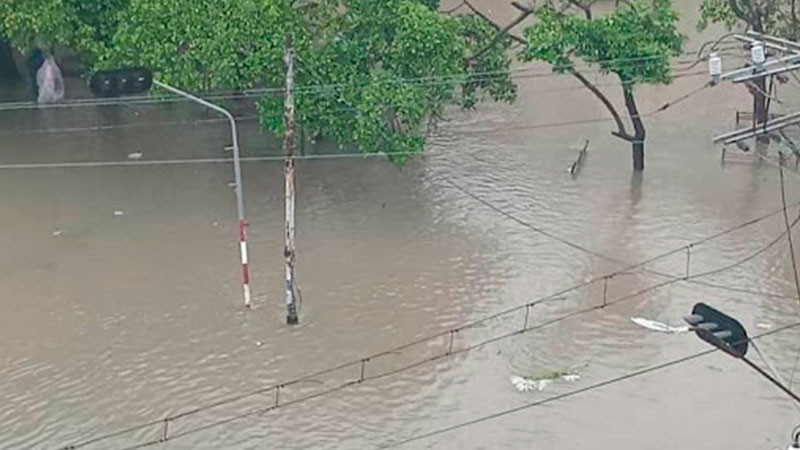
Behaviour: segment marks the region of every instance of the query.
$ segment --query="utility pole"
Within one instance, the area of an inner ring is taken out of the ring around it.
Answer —
[[[709,62],[711,74],[715,81],[729,80],[735,83],[749,83],[762,94],[769,96],[771,92],[766,92],[760,87],[767,84],[763,82],[767,77],[774,77],[786,72],[794,71],[800,69],[800,43],[794,42],[749,30],[746,34],[735,34],[734,38],[749,45],[751,49],[751,57],[753,65],[721,74],[721,62],[718,56],[713,55]],[[742,142],[754,138],[763,140],[775,132],[780,133],[782,129],[800,123],[800,112],[793,113],[774,119],[768,118],[768,110],[755,111],[754,121],[752,126],[716,136],[713,141],[727,146],[733,144],[746,151],[750,148]],[[775,57],[767,58],[766,48],[774,53]],[[766,106],[770,104],[769,97]]]
[[[284,254],[285,258],[285,270],[287,317],[287,324],[294,325],[299,323],[295,291],[294,269],[295,263],[295,114],[294,91],[294,51],[291,33],[287,33],[285,40],[284,59],[286,70],[286,79],[284,115],[285,138],[284,142],[285,160],[285,246]]]

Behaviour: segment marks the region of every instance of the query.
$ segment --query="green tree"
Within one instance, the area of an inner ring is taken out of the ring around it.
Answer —
[[[85,58],[90,60],[99,52],[101,47],[109,44],[118,23],[117,18],[118,13],[127,6],[128,0],[87,1],[83,0],[2,0],[0,4],[0,37],[6,38],[12,47],[25,54],[36,46],[51,48],[56,44],[73,48],[81,52]]]
[[[398,165],[424,148],[426,126],[433,126],[450,103],[472,108],[481,98],[483,90],[496,100],[513,101],[515,90],[508,75],[508,42],[501,43],[494,54],[470,59],[473,50],[484,45],[494,35],[486,33],[485,25],[467,18],[442,16],[421,0],[341,0],[325,2],[321,9],[327,20],[315,20],[316,28],[307,29],[307,36],[313,36],[308,48],[297,52],[297,77],[300,87],[296,93],[298,123],[306,127],[313,134],[333,137],[342,146],[355,147],[366,153],[382,152]],[[276,96],[268,96],[258,103],[264,125],[275,131],[281,131],[282,99]],[[492,77],[481,73],[492,71]]]
[[[250,0],[131,0],[129,6],[119,13],[118,25],[108,46],[103,47],[98,55],[95,69],[137,65],[151,68],[163,82],[192,90],[239,89],[260,85],[279,85],[283,77],[282,57],[284,34],[291,29],[297,29],[296,33],[301,34],[298,25],[299,14],[286,1]]]
[[[738,24],[742,24],[748,29],[761,33],[774,35],[796,41],[800,36],[800,21],[798,23],[797,0],[703,0],[700,6],[701,17],[697,28],[703,30],[711,23],[722,23],[730,30]],[[766,91],[766,77],[753,80],[753,86],[750,90],[753,100],[753,116],[756,123],[765,122],[768,118]]]
[[[296,98],[298,123],[313,134],[331,137],[340,145],[370,153],[383,152],[400,165],[412,154],[423,150],[427,128],[442,117],[448,105],[473,107],[487,96],[495,100],[514,101],[516,90],[508,74],[510,41],[497,42],[493,51],[475,55],[495,37],[487,25],[470,17],[441,15],[433,8],[437,2],[422,0],[323,0],[296,2],[289,0],[129,0],[129,4],[115,16],[117,24],[109,44],[96,46],[96,68],[134,65],[152,67],[163,81],[191,90],[240,89],[255,86],[275,87],[275,94],[267,95],[257,103],[263,126],[276,132],[282,132],[283,45],[286,34],[291,34],[296,57]]]
[[[638,84],[667,84],[671,82],[670,58],[681,53],[685,39],[676,29],[678,18],[670,0],[653,0],[651,4],[644,2],[629,2],[610,13],[599,17],[592,17],[588,4],[575,1],[570,4],[580,4],[585,17],[573,15],[564,9],[558,10],[551,5],[546,5],[534,11],[538,21],[524,30],[525,46],[519,57],[524,61],[541,60],[551,64],[555,72],[572,74],[601,101],[613,117],[617,128],[612,134],[632,144],[634,170],[641,171],[644,167],[644,148],[646,129],[636,102],[635,89]],[[631,133],[614,105],[601,90],[580,73],[575,64],[579,59],[588,65],[597,67],[603,74],[615,74],[620,83],[625,105],[632,128]]]
[[[511,61],[509,39],[497,39],[491,27],[471,16],[448,16],[437,13],[439,0],[162,0],[0,0],[0,37],[6,37],[14,47],[24,52],[37,45],[50,46],[54,44],[76,48],[93,69],[138,65],[151,67],[163,81],[191,90],[241,89],[256,86],[274,87],[279,94],[267,96],[258,103],[263,125],[277,132],[282,127],[283,45],[285,36],[291,33],[297,57],[297,90],[298,122],[312,132],[334,138],[342,146],[355,147],[365,152],[384,152],[400,165],[409,155],[422,150],[427,126],[435,125],[449,104],[472,108],[487,96],[495,100],[514,101],[516,90],[507,70]],[[480,51],[490,44],[492,51]]]

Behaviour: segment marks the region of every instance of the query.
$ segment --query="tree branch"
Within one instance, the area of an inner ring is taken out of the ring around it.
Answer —
[[[579,72],[573,68],[568,69],[569,73],[575,77],[601,101],[610,113],[618,128],[619,129],[611,134],[629,142],[635,140],[634,136],[630,135],[627,131],[619,113],[607,97],[595,85]]]
[[[510,34],[510,30],[512,29],[523,21],[534,12],[530,8],[527,11],[521,12],[517,18],[505,27],[499,30],[493,39],[483,48],[467,59],[468,62],[476,60],[490,50],[503,38],[506,36],[516,37]],[[524,40],[520,39],[516,41],[525,44]],[[494,24],[495,28],[498,27]]]
[[[744,21],[750,25],[752,20],[751,11],[744,12],[746,11],[739,5],[738,0],[728,0],[728,4],[731,9],[738,18]]]
[[[466,2],[462,0],[458,5],[448,10],[446,10],[442,11],[443,14],[448,15],[449,15],[455,12],[460,9],[464,6]]]
[[[525,6],[520,3],[517,1],[512,1],[511,3],[514,7],[522,12],[527,13],[533,13],[533,9]]]
[[[567,0],[567,3],[583,11],[585,15],[587,20],[592,20],[591,5],[593,2],[588,5],[584,5],[578,0]]]
[[[493,21],[470,3],[468,0],[464,0],[464,4],[476,15],[484,20],[492,26],[501,33],[506,33],[509,37],[518,42],[524,45],[527,42],[523,39],[509,32],[499,25]],[[531,13],[534,12],[528,8],[523,8]]]

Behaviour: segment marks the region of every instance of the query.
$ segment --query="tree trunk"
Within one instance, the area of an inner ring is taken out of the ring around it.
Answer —
[[[633,171],[644,171],[644,152],[646,132],[642,118],[638,110],[630,83],[623,82],[623,91],[625,102],[634,130],[634,135],[631,141],[632,145]]]
[[[644,170],[644,140],[632,142],[633,167],[635,172],[640,172]]]
[[[295,266],[295,108],[293,91],[294,87],[294,52],[291,35],[286,36],[284,56],[286,67],[286,84],[284,118],[285,133],[284,148],[286,157],[285,164],[285,270],[287,317],[287,324],[292,325],[299,323],[295,292],[294,270]]]

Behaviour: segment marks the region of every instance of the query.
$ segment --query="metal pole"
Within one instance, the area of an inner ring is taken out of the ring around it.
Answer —
[[[153,80],[153,84],[162,88],[222,114],[229,120],[231,129],[235,184],[235,191],[237,208],[239,243],[240,241],[240,256],[242,268],[243,289],[245,306],[251,307],[250,274],[248,262],[247,237],[246,231],[248,224],[245,219],[244,212],[243,187],[237,125],[234,117],[228,110],[181,90],[168,85],[157,80]]]
[[[740,358],[752,368],[761,375],[772,383],[797,402],[800,402],[800,397],[785,386],[757,365],[748,359],[744,357]]]
[[[756,344],[754,340],[750,340],[750,344],[757,353],[761,359],[766,365],[772,374],[778,382],[785,386],[788,386],[784,379],[781,376],[777,369],[773,366],[768,358],[762,353],[760,349]],[[794,407],[800,412],[800,404],[796,403],[793,403]]]

